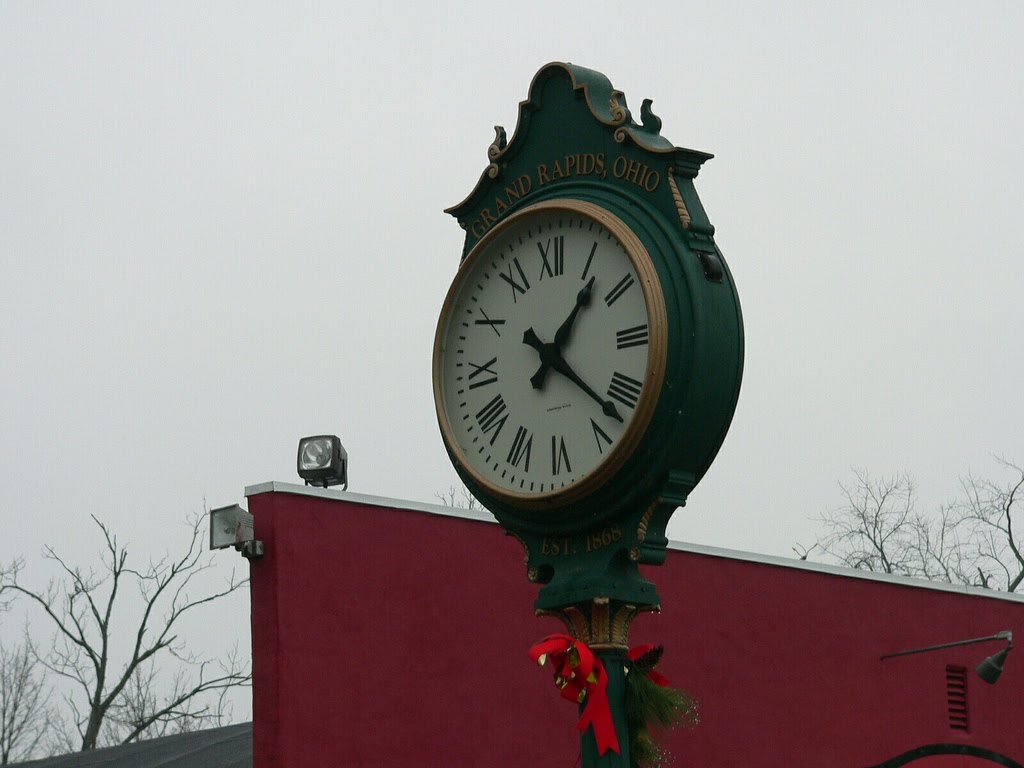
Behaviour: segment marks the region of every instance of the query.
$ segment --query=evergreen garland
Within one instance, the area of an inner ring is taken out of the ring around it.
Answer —
[[[630,763],[635,768],[656,768],[665,764],[666,754],[658,746],[651,732],[652,726],[664,731],[673,727],[690,727],[699,723],[698,703],[686,692],[669,686],[663,677],[655,669],[665,649],[658,645],[626,665],[625,705],[630,749]]]

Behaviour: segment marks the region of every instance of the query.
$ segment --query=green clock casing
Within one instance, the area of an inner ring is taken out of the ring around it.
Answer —
[[[487,151],[488,164],[468,197],[448,210],[465,230],[462,262],[442,306],[433,351],[433,383],[437,421],[453,465],[467,487],[525,547],[528,578],[543,585],[536,606],[544,610],[600,595],[637,606],[658,604],[656,592],[637,567],[664,561],[668,520],[706,473],[726,435],[738,400],[743,364],[743,327],[737,291],[693,182],[709,154],[676,146],[660,135],[661,123],[646,100],[636,122],[623,96],[600,72],[556,61],[535,74],[511,139],[499,126]]]

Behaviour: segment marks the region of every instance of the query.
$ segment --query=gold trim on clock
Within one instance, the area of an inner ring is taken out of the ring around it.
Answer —
[[[668,322],[664,297],[657,271],[646,248],[639,238],[619,217],[597,204],[582,200],[564,198],[540,201],[506,217],[486,233],[462,262],[443,304],[435,336],[432,364],[432,379],[436,413],[444,442],[458,463],[472,478],[475,483],[501,502],[524,509],[559,508],[589,496],[607,484],[634,453],[646,432],[660,397],[667,363]],[[441,356],[453,306],[463,287],[466,275],[470,274],[476,261],[505,230],[520,220],[544,211],[562,211],[591,219],[610,232],[622,247],[636,271],[647,309],[649,332],[649,354],[640,398],[634,410],[634,415],[622,436],[605,459],[588,474],[567,487],[536,493],[515,492],[492,482],[476,470],[463,451],[449,423],[441,387]]]

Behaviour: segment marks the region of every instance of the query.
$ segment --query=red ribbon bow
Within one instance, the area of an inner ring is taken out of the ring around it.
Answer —
[[[600,756],[610,749],[619,754],[619,745],[607,693],[608,677],[602,662],[586,644],[567,635],[556,634],[549,636],[531,648],[529,654],[530,658],[542,666],[550,659],[554,668],[555,683],[560,689],[562,697],[579,704],[587,703],[576,726],[582,734],[588,727],[592,727]]]
[[[655,649],[655,644],[644,644],[635,646],[628,651],[627,655],[630,660],[635,662]],[[669,683],[668,679],[658,671],[653,668],[647,672],[647,677],[654,683],[662,687],[667,687]]]

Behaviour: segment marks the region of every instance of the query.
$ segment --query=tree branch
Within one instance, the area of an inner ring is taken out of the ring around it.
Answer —
[[[231,666],[210,677],[209,661],[176,648],[182,617],[193,614],[196,609],[225,598],[249,582],[231,575],[225,585],[210,589],[202,579],[212,569],[212,559],[204,557],[202,529],[206,516],[196,516],[191,522],[191,534],[183,554],[176,558],[165,557],[140,570],[130,565],[128,550],[106,524],[93,516],[102,538],[103,577],[69,564],[51,546],[44,549],[43,557],[57,565],[58,577],[44,593],[18,583],[23,561],[14,561],[8,568],[0,568],[0,597],[24,597],[41,610],[55,628],[54,642],[46,654],[35,655],[41,669],[74,682],[76,688],[64,697],[83,750],[94,749],[100,740],[117,740],[132,739],[152,727],[171,722],[201,722],[210,717],[221,717],[224,709],[219,706],[216,715],[202,699],[210,695],[222,702],[225,689],[251,685],[251,672],[231,656]],[[166,698],[159,696],[154,662],[162,658],[180,665],[172,692]],[[134,582],[143,601],[134,624],[125,624],[123,609],[126,579]],[[116,639],[120,631],[132,638],[124,661],[115,661]],[[184,670],[191,664],[198,670],[196,680],[190,683]]]

